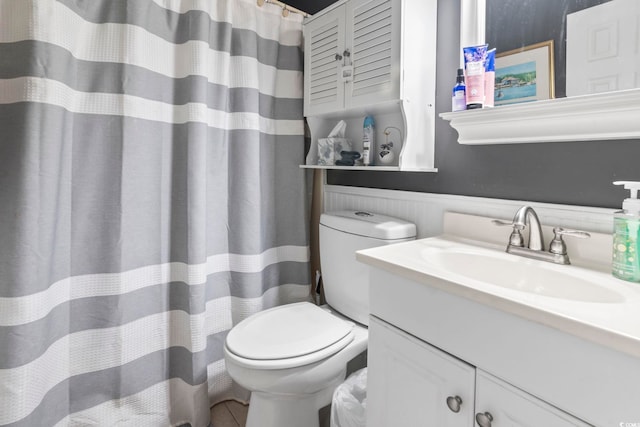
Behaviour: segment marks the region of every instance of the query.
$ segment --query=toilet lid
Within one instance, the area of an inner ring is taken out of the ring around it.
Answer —
[[[298,357],[319,351],[334,344],[350,334],[354,326],[352,322],[345,321],[310,303],[305,302],[280,306],[260,312],[242,321],[229,332],[226,339],[226,345],[229,351],[243,358],[258,360],[272,360]]]

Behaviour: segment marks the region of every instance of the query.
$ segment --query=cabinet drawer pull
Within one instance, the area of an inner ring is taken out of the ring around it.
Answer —
[[[491,427],[492,423],[490,422],[493,421],[493,416],[488,412],[484,412],[486,413],[477,413],[475,419],[476,417],[476,421],[480,427]]]
[[[446,400],[447,405],[452,412],[457,413],[459,412],[461,408],[462,400],[459,396],[448,396]]]

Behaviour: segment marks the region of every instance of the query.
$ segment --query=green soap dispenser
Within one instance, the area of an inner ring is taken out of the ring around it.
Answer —
[[[624,200],[621,211],[614,212],[613,258],[612,259],[612,274],[616,277],[627,281],[636,282],[640,282],[640,263],[638,259],[640,222],[640,201],[637,197],[640,186],[640,182],[628,181],[615,181],[613,185],[623,185],[625,189],[630,190],[632,196]]]

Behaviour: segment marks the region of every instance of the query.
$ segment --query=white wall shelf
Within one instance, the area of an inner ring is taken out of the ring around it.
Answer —
[[[439,117],[449,121],[451,126],[458,132],[458,143],[468,145],[529,143],[634,139],[640,138],[640,89],[629,90],[563,98],[497,107],[488,109],[441,113]]]
[[[435,70],[437,30],[437,0],[340,0],[333,5],[305,20],[303,29],[305,40],[304,112],[310,130],[311,144],[304,166],[322,169],[393,171],[421,171],[434,172],[435,118]],[[365,168],[328,166],[314,167],[318,162],[318,139],[327,137],[339,120],[347,122],[344,137],[352,141],[352,150],[362,152],[362,133],[364,117],[372,115],[375,121],[375,145],[371,154],[376,160],[384,142],[393,142],[393,157],[388,157],[386,165]],[[385,129],[396,129],[399,133],[392,132],[385,135]]]
[[[416,172],[437,172],[437,168],[404,169],[402,169],[398,166],[335,166],[313,165],[300,165],[300,168],[307,169],[335,170],[346,170],[369,171],[395,171]]]

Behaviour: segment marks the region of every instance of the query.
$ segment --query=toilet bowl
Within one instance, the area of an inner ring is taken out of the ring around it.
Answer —
[[[267,315],[273,313],[275,318],[281,316],[288,319],[292,316],[300,316],[300,320],[310,317],[315,321],[308,333],[309,336],[324,326],[326,331],[333,331],[312,343],[306,343],[298,348],[290,350],[288,344],[282,339],[281,344],[282,355],[287,354],[291,357],[273,358],[264,358],[268,355],[257,350],[255,358],[243,357],[230,349],[234,348],[235,329],[230,332],[225,344],[225,358],[227,370],[232,378],[240,385],[252,391],[246,427],[297,426],[306,426],[313,427],[318,425],[318,410],[329,404],[334,390],[344,379],[348,362],[366,350],[368,334],[367,328],[349,321],[326,306],[320,307],[306,302],[277,307],[266,311]],[[296,330],[274,330],[270,320],[262,318],[255,320],[265,327],[263,339],[272,338],[277,341],[288,333],[303,332],[310,322],[299,321],[286,325]],[[301,342],[292,339],[289,344],[295,345]],[[301,355],[293,356],[294,351],[299,351]],[[256,324],[256,336],[259,328]]]
[[[355,261],[355,250],[415,239],[415,225],[398,219],[366,212],[343,211],[321,215],[320,232],[320,256],[328,305],[319,307],[308,302],[283,305],[254,314],[233,327],[225,339],[224,354],[227,371],[236,383],[252,391],[246,427],[315,427],[319,425],[318,410],[330,404],[334,389],[345,379],[347,363],[366,350],[368,338],[368,269]]]

